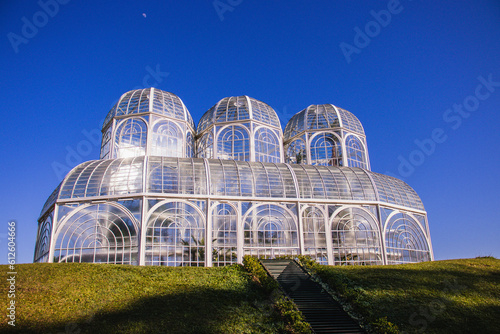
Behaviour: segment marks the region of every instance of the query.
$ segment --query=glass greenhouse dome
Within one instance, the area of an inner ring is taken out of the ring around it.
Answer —
[[[274,162],[283,162],[283,135],[279,119],[275,111],[269,105],[247,96],[225,97],[206,112],[202,117],[199,123],[198,130],[199,137],[198,144],[198,157],[249,161]]]
[[[284,138],[284,147],[286,154],[286,163],[292,163],[331,166],[346,166],[370,169],[365,133],[360,121],[353,114],[348,111],[330,104],[311,105],[293,116],[286,126]]]
[[[106,117],[102,128],[103,136],[100,159],[124,158],[148,155],[178,157],[194,157],[194,140],[195,128],[191,115],[180,98],[171,93],[152,88],[136,90],[123,94],[117,103],[110,111]]]
[[[200,120],[197,134],[188,111],[177,95],[152,88],[127,92],[112,109],[104,122],[101,159],[80,164],[69,173],[48,199],[40,214],[34,262],[81,262],[181,266],[220,266],[240,262],[246,254],[267,258],[285,255],[309,255],[322,264],[339,265],[355,264],[360,265],[409,263],[433,260],[427,216],[423,204],[414,190],[401,180],[370,171],[364,131],[358,119],[350,113],[332,105],[313,105],[295,114],[287,125],[283,136],[280,123],[273,109],[264,103],[246,96],[224,98],[207,111]],[[356,139],[356,145],[352,144],[351,137]],[[301,160],[293,160],[302,154]]]

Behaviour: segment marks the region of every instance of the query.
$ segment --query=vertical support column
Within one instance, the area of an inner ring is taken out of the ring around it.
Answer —
[[[249,97],[245,95],[244,97],[247,103],[247,106],[249,115],[250,125],[248,131],[249,129],[249,138],[250,154],[249,161],[253,162],[257,161],[255,159],[255,137],[254,139],[255,134],[254,130],[253,113],[253,109],[251,101]]]
[[[116,145],[115,140],[116,124],[116,120],[113,116],[113,119],[111,120],[111,124],[109,125],[111,129],[110,136],[109,148],[110,152],[109,153],[108,159],[115,159],[119,157],[115,154],[115,147]]]
[[[364,137],[364,150],[366,163],[367,169],[371,171],[371,165],[368,151],[366,137]]]
[[[54,240],[55,234],[55,230],[57,225],[58,216],[58,212],[59,206],[55,203],[54,209],[54,213],[52,221],[51,233],[50,242],[49,252],[48,263],[53,263],[54,258],[55,246],[55,241],[57,240]]]
[[[328,206],[326,203],[323,209],[324,218],[325,226],[326,242],[327,246],[328,264],[329,265],[335,265],[333,250],[332,232],[331,229],[331,220],[328,214]]]
[[[312,160],[311,153],[310,140],[310,136],[308,131],[306,131],[305,133],[304,131],[305,141],[304,139],[305,144],[306,156],[306,164],[311,165],[312,165],[311,158]]]
[[[147,124],[146,139],[145,155],[147,156],[149,155],[153,155],[152,148],[152,138],[153,134],[152,125],[153,121],[152,120],[151,114],[148,114],[149,116],[146,123]],[[148,103],[148,109],[149,113],[153,112],[154,91],[154,87],[150,87],[150,91]]]
[[[145,264],[145,251],[147,227],[147,221],[146,217],[148,209],[148,204],[146,196],[142,196],[141,216],[140,227],[139,254],[139,265],[144,266]],[[149,161],[148,156],[145,156],[143,162],[142,188],[142,192],[144,195],[147,191],[148,178],[147,180],[149,165]]]
[[[342,153],[342,166],[346,166],[351,167],[350,164],[348,160],[346,144],[346,140],[347,134],[346,136],[345,131],[341,130],[340,133],[340,142]]]
[[[298,231],[298,235],[300,251],[300,255],[304,255],[305,251],[304,242],[304,235],[302,217],[300,203],[299,201],[296,202],[297,208],[296,212],[298,213],[297,215]]]
[[[212,131],[212,152],[211,156],[206,156],[208,155],[204,154],[203,158],[214,159],[218,159],[218,143],[216,127],[215,125],[212,125],[212,129],[209,131]]]
[[[431,239],[430,231],[428,223],[427,215],[425,213],[424,220],[425,218],[426,236],[426,240],[428,243],[429,248],[430,252],[430,260],[433,261],[434,261],[434,256]]]
[[[279,136],[280,132],[279,130],[277,135],[278,141],[278,143],[280,152],[280,156],[279,163],[284,163],[285,161],[285,151],[283,143],[283,135]],[[273,131],[274,133],[274,130]]]
[[[142,198],[141,209],[141,213],[140,230],[139,232],[140,234],[138,250],[139,254],[139,265],[144,267],[145,263],[145,248],[146,242],[147,222],[146,218],[147,210],[147,205],[148,207],[147,199],[144,195]]]
[[[380,206],[381,205],[377,204],[377,212],[379,227],[380,239],[382,254],[382,260],[384,265],[388,264],[387,263],[386,245],[385,240],[384,228],[385,222],[382,221],[382,217],[381,213]]]
[[[206,212],[205,210],[206,217],[205,222],[206,220],[205,233],[205,266],[208,267],[212,267],[212,252],[213,254],[212,247],[212,213],[211,215],[212,210],[211,206],[212,204],[210,199],[207,199],[206,204]]]
[[[250,140],[249,144],[250,148],[250,156],[249,161],[254,162],[256,161],[256,155],[255,136],[254,125],[253,121],[250,121],[249,136],[249,140]]]
[[[242,217],[242,210],[241,203],[242,202],[238,201],[237,218],[237,261],[238,263],[242,263],[244,254],[243,248],[244,242],[244,235]]]

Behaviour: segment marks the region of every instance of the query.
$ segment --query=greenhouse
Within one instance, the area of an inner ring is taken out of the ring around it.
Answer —
[[[286,255],[307,255],[326,265],[360,265],[410,263],[433,260],[433,255],[426,212],[420,199],[413,189],[401,180],[371,171],[365,134],[362,125],[352,113],[330,104],[309,106],[292,117],[283,131],[277,113],[267,104],[247,96],[229,97],[219,101],[202,116],[196,130],[189,111],[179,97],[171,93],[152,88],[126,92],[106,116],[102,131],[103,136],[100,159],[83,163],[72,169],[44,204],[38,223],[38,231],[34,262],[86,262],[145,265],[192,266],[219,266],[241,262],[245,254],[271,258]]]

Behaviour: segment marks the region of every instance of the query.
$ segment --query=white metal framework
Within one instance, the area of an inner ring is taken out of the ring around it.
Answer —
[[[194,157],[194,140],[195,128],[191,115],[180,98],[174,94],[153,88],[136,90],[125,93],[110,111],[105,119],[102,130],[103,136],[100,159],[124,158],[147,155],[178,157]]]
[[[311,105],[293,116],[286,126],[284,134],[284,140],[285,162],[292,163],[331,166],[341,166],[358,167],[366,169],[370,169],[365,133],[360,121],[350,112],[330,104]]]
[[[92,262],[149,265],[190,266],[219,266],[240,262],[245,254],[270,258],[282,255],[309,255],[321,263],[335,265],[361,265],[407,263],[433,260],[427,216],[421,201],[413,189],[401,180],[370,171],[365,137],[360,123],[352,114],[331,105],[313,106],[305,109],[310,117],[304,118],[304,110],[295,115],[286,127],[285,136],[288,140],[288,163],[283,163],[283,139],[277,114],[267,104],[245,96],[222,99],[201,118],[197,137],[189,113],[180,99],[173,94],[151,88],[125,93],[104,122],[101,160],[89,161],[75,167],[50,196],[42,210],[38,225],[38,234],[34,262]],[[193,149],[193,137],[197,138],[197,153]]]
[[[283,135],[280,122],[275,111],[268,104],[246,96],[228,97],[221,100],[206,112],[201,118],[198,128],[198,157],[249,161],[274,162],[283,162]]]

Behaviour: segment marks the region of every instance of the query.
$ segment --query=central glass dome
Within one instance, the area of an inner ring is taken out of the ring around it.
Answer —
[[[279,119],[274,109],[265,103],[247,96],[237,96],[235,97],[227,97],[221,100],[206,112],[202,117],[198,126],[198,157],[246,161],[275,162],[283,162],[283,149],[282,145],[283,135]]]

